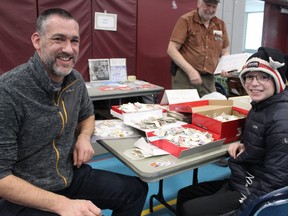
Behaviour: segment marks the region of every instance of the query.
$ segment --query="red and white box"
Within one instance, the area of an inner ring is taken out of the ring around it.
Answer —
[[[134,120],[140,121],[141,120],[146,119],[153,116],[154,117],[159,117],[159,118],[163,117],[163,109],[159,107],[155,106],[155,108],[151,110],[142,111],[130,112],[125,112],[118,108],[121,106],[112,106],[110,112],[111,115],[122,120],[123,120],[124,123],[128,123]]]
[[[202,107],[196,107],[192,108],[192,124],[202,128],[205,130],[210,131],[219,135],[221,139],[225,137],[225,143],[229,143],[240,139],[248,112],[249,111],[238,107],[230,106],[218,106],[217,108],[208,106],[204,106]],[[219,116],[223,114],[223,113],[227,115],[233,115],[237,117],[236,119],[232,120],[225,121],[225,122],[214,119],[215,116]]]
[[[191,148],[185,147],[181,147],[177,145],[172,143],[168,140],[164,138],[158,137],[155,135],[155,131],[150,131],[152,132],[147,132],[146,135],[151,144],[155,145],[155,146],[168,152],[172,155],[178,158],[182,158],[188,156],[194,155],[196,154],[200,154],[205,151],[211,151],[216,148],[222,145],[224,141],[224,139],[220,139],[219,135],[212,132],[209,132],[212,136],[214,139],[214,141],[201,145]],[[187,128],[193,128],[201,131],[205,131],[206,132],[207,131],[203,129],[191,124],[182,125],[182,127]]]

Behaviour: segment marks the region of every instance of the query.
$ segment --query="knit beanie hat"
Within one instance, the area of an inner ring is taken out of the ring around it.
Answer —
[[[212,3],[216,4],[220,3],[220,0],[202,0],[206,3]]]
[[[241,72],[239,76],[242,84],[244,87],[244,82],[243,75],[248,72],[257,71],[259,71],[271,75],[274,81],[276,89],[275,93],[279,93],[283,91],[284,90],[286,86],[287,70],[287,58],[285,63],[285,59],[286,57],[279,50],[266,47],[260,47],[257,52],[250,56],[243,67]]]

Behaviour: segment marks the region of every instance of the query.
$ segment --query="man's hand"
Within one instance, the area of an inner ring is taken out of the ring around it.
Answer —
[[[61,216],[102,216],[102,211],[90,201],[84,200],[76,200],[66,199],[61,205],[61,209],[59,209],[59,212]]]
[[[228,149],[228,152],[231,157],[235,159],[243,152],[244,152],[245,148],[244,144],[240,143],[233,143],[235,144],[231,144]]]
[[[86,200],[76,200],[70,199],[65,196],[53,193],[54,192],[47,191],[35,186],[24,180],[20,178],[13,175],[8,175],[0,180],[0,197],[10,201],[17,204],[45,211],[56,213],[61,216],[102,216],[101,210],[90,201]]]
[[[194,85],[201,85],[202,84],[202,80],[200,76],[199,78],[194,78],[190,80],[190,83]]]
[[[223,77],[228,78],[228,77],[232,77],[232,74],[227,71],[222,70],[220,74],[222,78]]]
[[[189,75],[188,74],[190,81],[190,83],[194,85],[201,85],[202,83],[202,79],[198,71],[194,70],[196,71],[191,72],[193,73],[188,73]]]
[[[87,162],[92,158],[94,154],[94,150],[91,144],[90,140],[90,136],[89,136],[85,134],[79,134],[77,141],[74,148],[73,155],[74,166],[76,166],[79,168],[82,164]]]

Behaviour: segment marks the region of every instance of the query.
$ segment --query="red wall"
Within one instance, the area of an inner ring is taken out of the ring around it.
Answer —
[[[1,16],[0,23],[1,28],[0,35],[0,45],[1,49],[0,56],[0,75],[22,63],[25,63],[34,52],[30,38],[35,30],[37,15],[49,8],[56,7],[60,7],[69,11],[78,21],[80,25],[80,34],[81,38],[79,59],[76,65],[76,69],[81,73],[86,81],[89,81],[88,58],[108,58],[119,57],[127,59],[127,74],[135,74],[136,66],[136,36],[137,0],[127,0],[123,1],[115,0],[76,0],[72,1],[62,0],[22,0],[14,3],[16,1],[6,1],[5,4],[0,4],[0,12]],[[113,31],[103,31],[94,29],[94,12],[104,12],[105,10],[109,13],[113,13],[117,14],[118,27],[117,32]]]
[[[288,3],[279,3],[279,1],[265,1],[264,18],[263,32],[262,39],[262,45],[265,46],[276,48],[280,50],[285,53],[288,53],[288,14],[281,13],[281,7],[284,6],[288,7]]]
[[[34,31],[37,15],[36,4],[35,0],[22,0],[20,1],[9,1],[1,2],[0,7],[0,50],[0,74],[5,72],[20,64],[25,63],[34,52],[34,48],[31,42],[31,36]]]
[[[177,9],[172,9],[172,0],[138,0],[138,11],[137,34],[137,79],[146,80],[164,87],[166,89],[171,89],[170,61],[171,61],[167,54],[167,49],[169,41],[170,35],[178,18],[183,14],[197,7],[197,0],[177,0]]]

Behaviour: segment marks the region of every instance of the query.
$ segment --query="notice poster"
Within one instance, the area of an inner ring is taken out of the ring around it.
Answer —
[[[113,81],[126,81],[127,79],[126,59],[127,58],[111,58],[110,61],[110,80]]]
[[[107,13],[106,11],[103,13],[99,12],[95,12],[95,21],[94,28],[97,30],[117,31],[117,14],[115,14]]]

